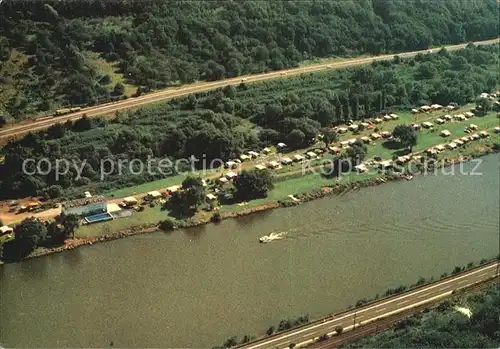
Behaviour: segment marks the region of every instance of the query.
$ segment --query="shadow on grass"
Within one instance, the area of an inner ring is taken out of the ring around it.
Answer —
[[[391,154],[394,156],[398,156],[396,157],[403,156],[409,154],[410,154],[410,152],[408,148],[403,148],[405,149],[401,149],[396,151]]]
[[[401,147],[403,146],[399,142],[393,140],[389,140],[382,143],[382,145],[384,148],[394,150],[403,148]]]

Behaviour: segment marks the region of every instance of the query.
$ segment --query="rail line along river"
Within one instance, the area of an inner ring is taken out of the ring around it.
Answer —
[[[419,176],[410,182],[397,182],[310,202],[293,208],[281,209],[185,231],[137,236],[20,263],[0,266],[0,344],[7,347],[105,347],[112,341],[118,347],[210,347],[233,335],[257,334],[284,318],[307,314],[314,318],[341,310],[360,299],[382,293],[388,288],[415,282],[421,276],[435,278],[459,264],[464,264],[497,254],[499,246],[499,155],[489,155],[479,168],[483,176],[457,175]],[[286,238],[260,245],[258,238],[273,231],[290,231]],[[471,171],[475,164],[464,164],[464,171]]]

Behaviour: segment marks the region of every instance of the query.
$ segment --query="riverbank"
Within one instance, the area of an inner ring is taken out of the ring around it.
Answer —
[[[388,174],[384,175],[376,174],[372,174],[370,178],[366,176],[361,180],[352,180],[346,183],[339,183],[339,182],[306,192],[300,193],[294,195],[295,200],[291,198],[280,200],[271,200],[259,204],[255,206],[246,208],[242,206],[236,211],[220,212],[220,220],[224,220],[230,218],[236,218],[271,210],[278,208],[284,208],[299,205],[314,200],[333,195],[343,195],[351,191],[395,181],[406,180],[406,178],[400,174]],[[65,240],[64,245],[52,248],[38,248],[22,260],[41,257],[81,247],[115,240],[135,235],[146,234],[151,234],[160,230],[158,223],[140,225],[130,228],[108,233],[101,236],[77,237]],[[451,158],[445,158],[443,162],[437,164],[440,166],[447,167],[461,163],[467,162],[475,158],[498,152],[491,147],[482,147],[480,151],[476,150],[470,155],[465,156],[461,155]],[[199,215],[188,219],[176,221],[176,229],[182,229],[195,227],[207,224],[218,224],[218,222],[214,222],[212,218],[213,213],[201,212]],[[423,168],[419,174],[423,174]],[[415,172],[414,175],[420,175]]]
[[[455,266],[449,275],[446,271],[436,281],[432,278],[426,279],[422,277],[415,283],[410,285],[402,285],[393,289],[388,289],[381,297],[378,293],[373,297],[369,299],[361,299],[356,302],[355,306],[350,306],[345,310],[317,319],[310,320],[308,315],[301,316],[297,319],[284,319],[276,326],[270,326],[268,329],[257,336],[251,335],[246,335],[239,341],[236,335],[225,341],[222,346],[214,346],[212,349],[235,347],[244,347],[279,334],[279,333],[291,330],[295,330],[313,325],[318,325],[332,320],[336,317],[347,314],[355,309],[365,308],[388,300],[403,293],[409,293],[446,280],[451,280],[461,274],[493,265],[500,260],[500,255],[482,260],[476,264],[472,261],[465,266]],[[344,329],[339,325],[334,332],[322,339],[323,340],[335,335],[340,335]],[[466,293],[467,287],[455,290],[452,294],[459,293]],[[483,283],[489,281],[482,281]]]

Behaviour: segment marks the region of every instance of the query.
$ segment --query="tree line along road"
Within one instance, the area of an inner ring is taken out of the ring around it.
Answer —
[[[340,326],[346,331],[394,315],[432,303],[449,296],[456,290],[472,286],[499,276],[500,261],[494,261],[489,263],[420,287],[415,288],[400,294],[382,299],[367,305],[354,309],[306,325],[243,345],[237,348],[244,349],[288,348],[291,344],[304,345],[326,334],[330,336],[335,333],[335,328]]]
[[[381,55],[381,56],[352,59],[348,59],[340,61],[328,62],[296,68],[260,74],[245,76],[212,82],[201,82],[160,91],[121,101],[85,108],[77,112],[57,117],[48,117],[20,124],[10,126],[0,131],[0,142],[4,142],[10,138],[22,135],[28,132],[43,129],[55,124],[71,120],[75,120],[81,118],[84,114],[88,116],[109,115],[121,110],[136,108],[147,104],[182,96],[206,91],[230,85],[237,85],[243,82],[248,83],[261,81],[283,77],[315,72],[327,69],[338,69],[368,64],[375,60],[379,61],[392,59],[394,54]],[[427,53],[429,50],[411,51],[413,52],[398,53],[397,55],[404,58],[412,57],[420,53]],[[499,38],[490,40],[474,42],[475,45],[489,45],[499,43]],[[447,50],[452,51],[464,48],[468,44],[464,44],[444,46]]]

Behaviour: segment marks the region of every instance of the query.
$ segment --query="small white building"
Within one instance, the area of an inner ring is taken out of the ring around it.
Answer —
[[[280,164],[276,161],[270,161],[268,164],[268,168],[272,169],[276,169],[280,167]]]
[[[277,146],[279,149],[283,149],[286,148],[286,144],[281,142],[277,144]]]
[[[383,119],[377,118],[376,118],[372,121],[376,124],[379,124],[383,122]]]
[[[225,177],[229,180],[231,180],[237,177],[237,173],[231,171],[227,173],[226,172]]]
[[[457,148],[457,144],[453,142],[450,143],[446,146],[450,149],[454,149]]]
[[[393,120],[397,120],[399,118],[398,115],[394,114],[390,114],[390,116]]]
[[[411,157],[409,156],[401,156],[397,158],[396,161],[401,164],[404,164],[410,161],[411,159]]]
[[[354,124],[351,125],[347,128],[351,131],[357,131],[359,127],[358,125]]]
[[[453,118],[451,115],[447,114],[448,115],[444,115],[442,118],[448,121],[452,120]]]
[[[431,108],[434,110],[439,110],[443,108],[443,106],[439,104],[435,104],[431,105]]]
[[[415,109],[411,109],[411,113],[414,114],[420,113],[419,112],[419,110]]]
[[[365,143],[370,143],[370,141],[371,141],[369,137],[365,136],[360,138],[362,142],[363,141]]]
[[[260,155],[257,152],[253,151],[248,151],[247,153],[252,159],[253,157],[253,159],[258,157]]]
[[[333,146],[331,146],[328,148],[330,152],[335,153],[341,152],[340,151],[341,149],[340,148]]]
[[[259,164],[254,167],[258,170],[263,170],[267,168],[262,164]]]
[[[481,136],[477,133],[472,134],[470,137],[472,138],[470,139],[476,140],[481,138]]]
[[[445,122],[446,121],[440,118],[439,118],[435,120],[435,123],[438,124],[444,124]]]
[[[4,226],[0,226],[0,236],[6,235],[12,233],[13,233],[14,229],[10,227],[5,225]]]
[[[420,125],[425,128],[429,128],[433,127],[433,124],[430,122],[424,122]]]
[[[392,167],[393,165],[391,160],[384,160],[386,161],[381,161],[379,164],[380,169],[383,169],[384,170]]]
[[[166,191],[171,194],[172,193],[177,192],[181,187],[181,185],[175,185],[173,186],[168,187],[167,186]]]
[[[489,133],[485,131],[482,131],[479,133],[482,138],[486,138],[489,137]]]
[[[468,119],[464,116],[466,115],[460,114],[456,114],[458,115],[454,115],[454,118],[455,120],[464,121]]]
[[[421,125],[419,124],[412,124],[414,125],[410,125],[412,126],[415,131],[416,129],[416,131],[421,129]]]
[[[441,152],[445,150],[446,149],[444,145],[437,145],[436,147],[435,145],[435,150],[439,152]]]
[[[210,201],[214,201],[218,198],[213,194],[209,193],[210,194],[206,194],[206,198]]]
[[[459,139],[455,140],[454,139],[454,143],[455,143],[459,146],[461,146],[465,144],[464,142]]]
[[[352,139],[347,140],[348,144],[351,145],[355,143],[356,143],[357,139],[355,138],[350,138]]]
[[[313,159],[317,157],[317,154],[311,151],[306,153],[306,157],[309,159]]]
[[[381,135],[377,133],[373,133],[369,136],[374,140],[376,140],[381,138]]]
[[[347,128],[343,127],[339,127],[337,130],[338,133],[341,134],[345,133],[349,130]]]
[[[269,154],[271,151],[271,149],[267,147],[265,148],[261,151],[265,154]]]
[[[124,207],[130,207],[135,206],[138,202],[138,201],[135,197],[131,196],[124,198],[122,202],[121,201],[121,206]]]
[[[383,137],[381,138],[390,138],[391,136],[391,132],[387,131],[383,131],[379,134]]]
[[[447,137],[451,135],[451,132],[448,130],[442,130],[440,133],[441,136],[443,137]]]
[[[223,184],[228,183],[228,179],[225,177],[220,177],[219,179],[219,183],[220,182]]]
[[[382,118],[386,121],[388,121],[392,120],[391,116],[387,115],[386,115]]]
[[[239,157],[241,161],[245,161],[250,159],[250,156],[243,154],[241,155],[239,156],[241,157]]]
[[[304,160],[304,157],[301,155],[297,154],[293,156],[293,161],[296,162],[300,162]]]
[[[147,196],[154,199],[159,198],[163,195],[158,191],[152,191],[147,193]]]
[[[355,167],[355,168],[358,172],[363,173],[361,172],[366,172],[367,170],[367,168],[365,164],[360,164],[356,166]]]
[[[474,113],[473,113],[469,111],[464,113],[466,117],[466,118],[470,118],[474,116]]]
[[[225,163],[225,167],[231,169],[236,168],[238,164],[234,161],[228,161]]]
[[[292,159],[288,157],[285,157],[281,159],[281,163],[284,165],[289,165],[293,163],[293,160]]]

